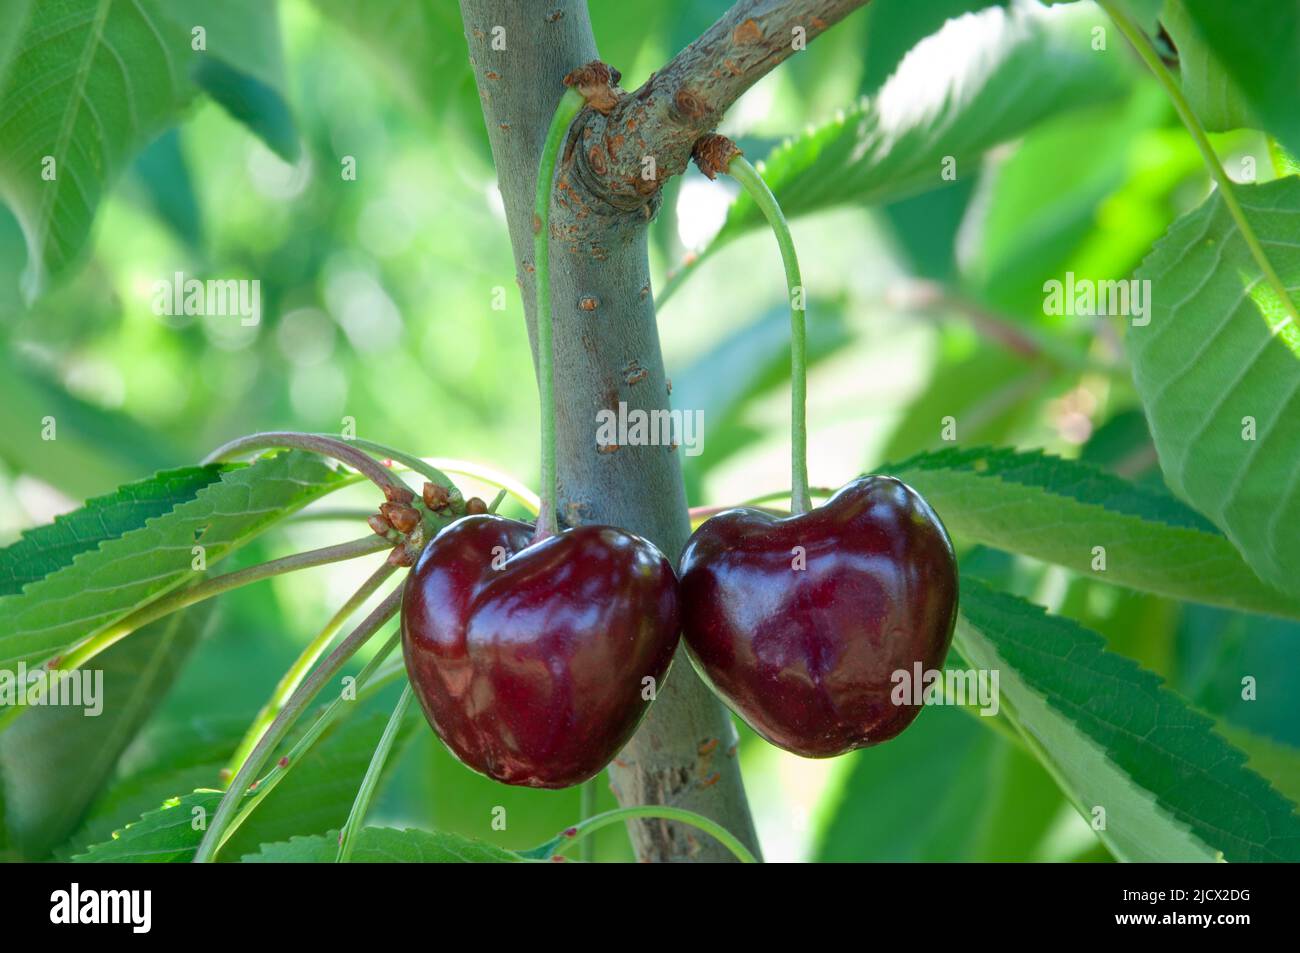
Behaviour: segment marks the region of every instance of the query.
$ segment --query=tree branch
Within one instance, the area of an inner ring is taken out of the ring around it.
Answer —
[[[652,202],[663,182],[685,170],[696,140],[713,130],[729,106],[764,75],[868,0],[739,0],[728,12],[631,95],[624,95],[606,117],[589,111],[583,130],[583,149],[575,151],[576,175],[592,194],[622,210],[638,210]]]
[[[599,410],[667,410],[669,395],[650,293],[646,227],[656,207],[659,184],[685,168],[693,143],[746,88],[795,50],[788,39],[797,24],[812,38],[866,0],[744,0],[636,94],[601,103],[609,116],[587,107],[576,121],[557,174],[551,233],[559,519],[565,524],[608,523],[649,538],[675,562],[690,531],[679,453],[672,446],[597,447],[596,435]],[[598,58],[584,0],[521,3],[517,0],[459,0],[502,195],[536,360],[532,214],[537,165],[546,130],[568,73]],[[736,733],[729,713],[705,687],[682,652],[635,738],[609,768],[612,785],[621,805],[666,804],[703,814],[724,826],[757,854],[757,842],[736,757]],[[730,860],[730,852],[688,827],[658,819],[629,824],[641,860]],[[654,154],[657,169],[650,188],[633,183],[627,170],[641,183],[642,156]]]

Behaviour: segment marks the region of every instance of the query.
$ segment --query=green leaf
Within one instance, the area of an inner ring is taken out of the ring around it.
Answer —
[[[523,862],[518,855],[490,844],[447,832],[368,827],[359,832],[352,863],[512,863]],[[263,844],[258,852],[243,856],[242,863],[331,863],[337,854],[338,831],[331,831],[324,835],[293,838],[286,842]]]
[[[281,37],[275,0],[225,0],[217,4],[207,0],[158,0],[160,14],[175,23],[186,35],[187,47],[192,45],[192,30],[197,26],[204,27],[207,50],[190,52],[190,74],[196,84],[286,161],[297,160],[300,149],[291,111],[284,93],[285,80]]]
[[[146,0],[119,4],[108,0],[47,0],[35,7],[12,43],[7,69],[0,71],[0,196],[12,208],[25,233],[29,256],[22,289],[31,302],[85,254],[95,213],[107,189],[136,153],[179,116],[196,92],[193,68],[234,70],[253,77],[272,90],[278,88],[278,36],[273,5],[250,0],[213,4],[190,0]],[[206,52],[191,47],[191,28],[211,24]],[[265,135],[269,128],[254,123],[254,129]]]
[[[296,451],[262,458],[251,466],[227,469],[219,479],[164,515],[146,521],[144,526],[77,555],[69,565],[26,587],[22,593],[0,598],[0,668],[22,661],[31,666],[112,625],[127,614],[194,578],[194,547],[202,546],[209,567],[301,507],[350,481],[311,455]]]
[[[1286,797],[1294,803],[1300,803],[1300,748],[1272,741],[1245,729],[1220,722],[1216,726],[1217,730],[1248,755],[1248,767],[1267,779]]]
[[[222,792],[214,790],[200,790],[183,796],[170,798],[159,808],[145,813],[137,821],[114,833],[112,839],[92,846],[87,852],[72,859],[79,863],[175,863],[192,861],[208,821],[215,811]]]
[[[1177,49],[1179,72],[1184,95],[1204,127],[1210,132],[1222,132],[1255,125],[1244,96],[1218,60],[1211,46],[1203,39],[1188,13],[1182,0],[1167,0],[1161,21]]]
[[[683,457],[683,468],[689,492],[695,495],[704,474],[760,436],[742,423],[743,409],[753,398],[790,380],[789,346],[790,322],[788,305],[782,304],[728,335],[673,378],[673,405],[698,411],[710,424],[708,453]],[[812,369],[839,351],[852,340],[841,307],[835,302],[816,299],[809,303],[809,310],[818,317],[808,327],[807,366]]]
[[[335,830],[346,820],[357,790],[388,717],[380,712],[346,723],[332,730],[299,766],[261,802],[247,821],[232,835],[220,853],[221,860],[233,860],[258,849],[261,844]],[[145,812],[137,821],[114,833],[111,839],[95,844],[72,860],[80,862],[130,862],[151,861],[174,862],[191,860],[221,797],[220,792],[198,790],[183,797],[170,799],[162,809]],[[191,824],[191,810],[198,806],[205,812],[196,827]],[[175,813],[177,805],[186,809]]]
[[[951,533],[961,538],[1055,563],[1108,583],[1179,599],[1284,616],[1300,617],[1300,600],[1281,594],[1257,578],[1226,537],[1202,516],[1162,490],[1132,484],[1092,466],[1043,454],[981,448],[966,450],[951,448],[880,468],[917,489],[932,504]],[[1095,547],[1104,547],[1105,571],[1094,571]]]
[[[1130,328],[1125,341],[1167,484],[1220,527],[1261,577],[1291,596],[1300,595],[1300,452],[1300,329],[1263,275],[1217,190],[1199,208],[1177,220],[1136,273],[1137,280],[1150,281],[1150,324]],[[1300,215],[1300,178],[1292,177],[1256,186],[1234,188],[1246,218],[1288,292],[1293,310],[1300,282],[1300,246],[1295,237]]]
[[[487,153],[487,140],[459,7],[441,0],[374,0],[362,5],[349,0],[313,0],[315,6],[347,36],[361,43],[375,67],[388,77],[404,100],[428,116],[452,126],[457,141],[470,141]]]
[[[1300,858],[1300,815],[1268,782],[1244,766],[1247,757],[1214,732],[1211,719],[1191,709],[1156,676],[1125,657],[1106,651],[1103,638],[1068,619],[1046,615],[1040,608],[965,577],[955,645],[972,667],[998,673],[1002,708],[1087,821],[1105,819],[1098,836],[1118,859],[1138,861],[1294,861]]]
[[[78,554],[95,548],[105,541],[143,527],[147,520],[163,515],[182,503],[192,500],[199,490],[220,479],[223,467],[205,466],[162,471],[147,479],[120,487],[115,492],[89,500],[81,509],[55,518],[54,522],[25,531],[19,540],[0,551],[0,597],[19,593],[25,586],[69,565]]]
[[[1062,802],[1059,794],[1034,761],[1001,736],[978,725],[979,719],[952,707],[937,707],[923,712],[913,726],[888,745],[850,755],[852,765],[840,801],[824,831],[819,835],[816,859],[820,862],[907,862],[1027,859]],[[1002,793],[1011,793],[1018,819],[1014,840],[991,844],[983,835],[995,802]],[[1001,783],[1010,763],[1024,761],[1039,777],[1038,783],[1022,785],[1018,791],[1006,792]]]
[[[299,835],[310,835],[340,828],[346,821],[360,785],[388,720],[387,714],[376,712],[347,721],[331,731],[265,799],[250,818],[226,843],[219,855],[222,860],[230,861],[256,851],[262,843],[283,841]],[[399,760],[398,754],[424,718],[417,710],[403,723],[394,754],[390,756],[380,780],[382,785]]]
[[[1089,31],[1104,18],[1093,4],[1088,4],[1052,10],[1034,7],[992,8],[948,22],[941,31],[916,46],[876,97],[861,101],[839,118],[815,128],[777,148],[763,162],[762,173],[788,217],[805,214],[843,203],[880,204],[941,186],[944,158],[954,157],[958,178],[973,174],[980,155],[993,146],[1019,136],[1044,119],[1065,110],[1110,99],[1126,90],[1131,73],[1123,56],[1092,51]],[[707,250],[712,250],[765,221],[748,196],[742,192],[731,206],[724,226]]]
[[[1293,152],[1300,152],[1300,111],[1295,107],[1300,97],[1300,29],[1300,5],[1272,0],[1235,0],[1231,4],[1219,0],[1182,0],[1199,34],[1249,103],[1253,114]]]
[[[0,443],[0,458],[15,470],[38,478],[70,496],[79,499],[104,493],[107,489],[165,468],[177,458],[167,440],[125,414],[95,406],[70,394],[53,376],[18,358],[10,346],[0,346],[0,403],[6,414],[5,440]],[[45,439],[46,418],[54,419],[56,440]]]
[[[212,604],[196,606],[148,625],[130,638],[113,646],[71,677],[102,679],[96,691],[99,714],[88,717],[88,708],[68,706],[32,708],[0,736],[0,775],[5,791],[6,822],[15,845],[30,859],[42,859],[75,829],[84,812],[111,776],[123,751],[163,698],[206,629],[214,608]]]
[[[203,242],[203,219],[186,159],[182,149],[180,132],[175,127],[165,132],[144,150],[134,164],[132,171],[134,180],[148,205],[165,225],[192,250],[198,250]]]

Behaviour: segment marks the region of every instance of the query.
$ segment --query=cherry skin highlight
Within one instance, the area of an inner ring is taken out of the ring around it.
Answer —
[[[923,671],[941,668],[951,642],[958,597],[956,563],[950,540],[935,513],[915,491],[892,477],[865,477],[848,484],[822,506],[801,515],[779,518],[751,509],[732,509],[707,520],[690,538],[681,559],[682,631],[690,656],[703,677],[735,712],[771,743],[805,757],[829,757],[892,739],[916,718],[920,705],[894,703],[895,672],[906,671],[910,686],[918,661]]]
[[[401,613],[402,644],[410,682],[428,721],[448,748],[469,767],[502,783],[557,789],[586,781],[603,769],[633,735],[653,696],[645,679],[660,688],[679,639],[677,583],[671,564],[650,542],[609,526],[581,526],[533,544],[534,528],[493,514],[464,517],[443,530],[423,551],[405,583]]]

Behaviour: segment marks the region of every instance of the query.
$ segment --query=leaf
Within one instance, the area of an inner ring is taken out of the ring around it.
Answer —
[[[36,477],[74,498],[103,494],[106,489],[167,467],[177,457],[164,438],[123,413],[103,409],[72,396],[55,378],[17,358],[10,348],[0,346],[0,405],[6,409],[5,439],[0,444],[0,456],[11,469]],[[56,422],[56,440],[42,439],[47,416]]]
[[[219,855],[222,860],[230,861],[256,851],[262,843],[287,840],[295,836],[316,834],[339,828],[345,823],[376,746],[388,721],[387,714],[375,712],[363,717],[353,718],[331,731],[324,742],[317,745],[293,771],[268,795],[248,821],[226,843]],[[403,724],[393,752],[386,763],[380,784],[384,783],[400,759],[398,755],[416,727],[424,722],[416,710]]]
[[[914,725],[890,745],[850,755],[852,763],[841,800],[825,830],[819,835],[816,856],[818,862],[891,862],[970,861],[986,859],[977,853],[984,818],[1010,746],[1004,739],[977,724],[978,719],[948,706],[923,712]],[[1022,823],[1021,834],[1031,825]]]
[[[390,828],[366,827],[359,832],[352,863],[517,863],[523,861],[518,855],[487,843],[440,831],[430,832],[413,829],[399,830]],[[338,831],[331,831],[324,835],[293,838],[286,842],[263,844],[259,851],[242,857],[244,863],[332,863],[336,855]]]
[[[746,404],[759,394],[790,379],[790,312],[783,303],[725,337],[673,378],[673,405],[700,413],[710,428],[707,454],[683,457],[683,467],[690,490],[698,486],[701,476],[760,435],[740,424],[741,413]],[[810,311],[818,317],[808,327],[807,366],[812,369],[851,341],[841,308],[835,303],[816,299],[809,304]]]
[[[1249,756],[1248,767],[1267,779],[1286,797],[1294,803],[1300,803],[1300,748],[1271,741],[1249,731],[1220,722],[1216,726],[1217,730]]]
[[[1213,721],[1190,708],[1155,675],[1105,648],[1103,638],[1066,618],[1049,616],[1039,608],[965,577],[955,645],[974,668],[998,672],[1002,710],[1017,727],[1085,820],[1093,821],[1095,808],[1104,808],[1105,827],[1097,834],[1118,859],[1137,861],[1294,861],[1300,858],[1300,815],[1268,782],[1245,767],[1246,756],[1213,731]]]
[[[0,551],[0,596],[15,595],[30,583],[41,579],[70,564],[76,555],[96,547],[106,541],[142,527],[147,520],[165,514],[182,503],[192,500],[198,491],[219,479],[223,468],[218,465],[162,471],[147,479],[119,487],[115,492],[89,500],[81,509],[56,517],[54,522],[25,531],[19,540]]]
[[[146,522],[144,526],[77,555],[68,566],[26,587],[22,593],[0,598],[0,668],[19,662],[35,664],[106,628],[133,611],[193,578],[194,546],[202,546],[209,567],[301,507],[350,481],[309,454],[295,451],[262,458],[250,466],[225,470],[220,480],[200,490],[192,500]]]
[[[261,844],[324,832],[338,827],[346,820],[358,787],[369,763],[371,754],[387,722],[387,716],[377,712],[368,717],[348,722],[332,730],[299,766],[261,802],[247,821],[230,837],[219,855],[222,860],[231,860],[257,850]],[[199,790],[182,797],[170,799],[162,809],[145,812],[139,820],[114,833],[111,839],[96,844],[72,859],[77,862],[174,862],[191,860],[220,799],[221,792]],[[191,811],[197,806],[205,812],[198,827],[191,826]],[[176,813],[177,805],[187,810]]]
[[[946,21],[993,6],[1008,6],[1007,0],[930,0],[922,5],[910,0],[874,0],[866,8],[862,18],[866,19],[863,92],[875,92],[887,81],[907,54],[918,42],[942,28]]]
[[[148,204],[163,223],[193,251],[201,246],[203,238],[203,220],[187,162],[182,150],[180,133],[174,128],[165,132],[144,150],[134,163],[133,176]]]
[[[981,448],[968,450],[951,448],[880,468],[915,488],[932,504],[951,533],[968,540],[1055,563],[1112,584],[1183,600],[1300,618],[1300,601],[1278,592],[1259,580],[1224,536],[1202,516],[1162,490],[1132,484],[1092,466],[1043,454]],[[1104,547],[1105,571],[1094,571],[1095,547]]]
[[[943,417],[953,416],[960,422],[962,439],[973,441],[1000,441],[1006,439],[1014,426],[1032,412],[1035,405],[1034,397],[1041,392],[1050,377],[1050,371],[995,347],[981,347],[972,354],[954,359],[945,354],[938,355],[926,387],[912,400],[895,426],[881,454],[885,459],[896,459],[943,446]]]
[[[251,38],[274,30],[274,7],[254,0],[239,0],[216,5],[189,0],[141,0],[119,4],[108,0],[48,0],[36,6],[13,44],[7,69],[0,73],[0,194],[23,226],[29,259],[22,283],[27,301],[32,301],[85,254],[95,213],[108,187],[139,150],[176,119],[198,90],[190,72],[196,65],[212,69],[214,61],[246,73],[267,48]],[[206,52],[191,49],[191,27],[212,21],[213,35]],[[269,85],[276,64],[264,64],[257,77]]]
[[[277,3],[260,0],[227,0],[215,4],[207,0],[156,0],[160,14],[182,29],[190,47],[193,29],[200,25],[205,29],[206,51],[192,55],[190,72],[193,80],[234,118],[244,124],[287,162],[297,160],[300,150],[291,110],[283,92],[285,83],[281,36],[277,14]]]
[[[87,717],[87,708],[69,706],[32,708],[0,736],[0,775],[5,787],[5,819],[14,843],[29,859],[42,859],[74,830],[89,804],[106,784],[124,750],[161,701],[208,625],[214,605],[199,605],[148,625],[130,638],[111,647],[73,677],[102,679],[96,690],[100,714]]]
[[[145,813],[136,822],[113,834],[112,839],[92,846],[87,852],[72,858],[75,863],[171,863],[188,862],[193,859],[208,819],[214,814],[222,793],[215,790],[200,790],[183,796],[170,798],[159,808]]]
[[[876,97],[861,101],[839,118],[815,128],[775,149],[763,162],[762,173],[788,216],[802,215],[843,203],[878,204],[943,186],[943,161],[953,156],[958,177],[973,173],[979,156],[993,146],[1019,136],[1045,118],[1074,107],[1107,100],[1126,90],[1131,72],[1122,57],[1092,51],[1089,32],[1103,17],[1092,3],[1072,7],[1055,9],[1018,5],[1007,11],[998,6],[950,21],[941,30],[916,46]],[[707,252],[765,221],[748,196],[741,192],[731,206],[725,224]]]
[[[313,0],[315,6],[350,38],[362,43],[376,68],[388,76],[405,100],[426,114],[453,127],[458,141],[470,141],[487,155],[487,139],[463,25],[458,5],[440,0],[371,0],[363,6],[350,0]]]
[[[1222,132],[1255,125],[1244,96],[1218,60],[1211,47],[1202,37],[1192,21],[1182,0],[1168,0],[1161,21],[1176,46],[1183,93],[1206,131]]]
[[[1126,345],[1167,484],[1222,529],[1260,577],[1292,596],[1300,595],[1300,436],[1300,329],[1292,317],[1300,281],[1300,245],[1295,238],[1300,216],[1300,178],[1292,177],[1257,186],[1234,188],[1248,222],[1292,299],[1287,306],[1272,291],[1217,191],[1197,209],[1177,220],[1136,273],[1138,281],[1149,281],[1150,321],[1128,332]]]
[[[1300,112],[1295,108],[1300,96],[1300,28],[1300,5],[1270,0],[1235,0],[1230,4],[1217,0],[1183,0],[1183,4],[1200,35],[1249,103],[1254,115],[1293,152],[1300,152]]]

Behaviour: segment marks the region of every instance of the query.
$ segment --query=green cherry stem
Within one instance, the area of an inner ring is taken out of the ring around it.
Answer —
[[[534,254],[539,391],[541,410],[541,504],[537,524],[537,540],[556,534],[558,529],[556,507],[557,489],[553,335],[549,261],[550,207],[558,155],[570,125],[585,104],[583,96],[571,87],[562,96],[553,115],[542,150],[536,184],[534,222]]]
[[[716,822],[692,811],[660,805],[645,805],[612,810],[581,821],[544,846],[526,853],[547,859],[555,855],[562,846],[579,840],[604,827],[634,819],[647,818],[671,820],[691,826],[710,834],[743,863],[758,863],[757,859],[736,836]]]
[[[253,720],[226,767],[227,776],[234,777],[262,736],[343,625],[379,588],[397,569],[386,561],[364,582],[334,614],[302,651],[276,685],[271,696]]]
[[[597,790],[598,778],[593,778],[580,786],[580,821],[586,821],[596,815]],[[595,839],[594,835],[583,839],[580,850],[580,859],[584,862],[593,862],[595,858]]]
[[[806,405],[807,401],[806,356],[805,294],[793,241],[788,224],[774,195],[752,164],[737,152],[728,163],[727,172],[738,181],[765,216],[774,233],[783,262],[791,311],[791,453],[792,475],[791,509],[794,515],[806,513],[810,506],[807,461]]]
[[[459,492],[456,486],[445,473],[422,458],[373,441],[357,438],[352,438],[347,442],[368,453],[399,463],[428,480],[445,488]]]
[[[385,598],[335,649],[302,683],[293,693],[239,770],[215,811],[194,858],[195,863],[211,862],[224,839],[224,832],[234,817],[257,774],[325,683],[339,672],[347,660],[399,611],[402,588],[398,587]]]
[[[336,863],[349,863],[364,819],[412,698],[410,682],[404,688],[373,754],[353,804],[348,818],[340,833]]]
[[[396,495],[410,500],[414,495],[401,479],[362,451],[337,438],[315,434],[285,431],[256,433],[235,439],[215,449],[202,462],[208,464],[255,451],[274,449],[297,449],[319,454],[342,462],[371,480],[391,499]]]
[[[281,760],[255,784],[254,789],[243,799],[243,806],[224,832],[218,849],[226,843],[258,806],[275,788],[305,757],[328,731],[358,705],[392,682],[405,675],[404,661],[398,657],[395,664],[383,665],[400,641],[400,632],[395,632],[375,654],[356,677],[356,696],[353,700],[341,695],[324,708],[316,719]]]

